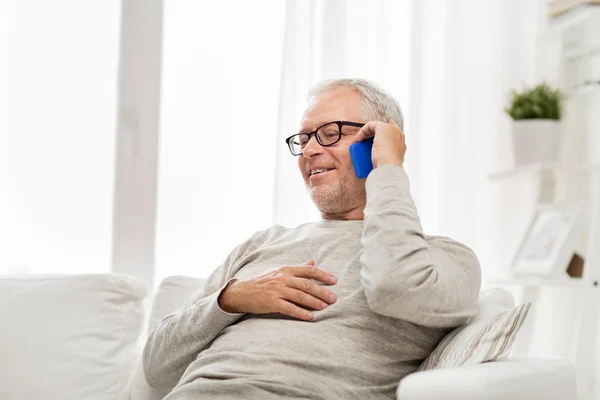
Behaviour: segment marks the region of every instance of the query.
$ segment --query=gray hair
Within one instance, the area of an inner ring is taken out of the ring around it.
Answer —
[[[373,120],[388,122],[390,118],[395,120],[399,127],[403,130],[404,121],[402,111],[397,101],[389,94],[374,83],[364,79],[331,79],[320,82],[309,91],[309,98],[313,97],[338,87],[346,87],[355,90],[361,95],[363,102],[363,117],[366,121]]]

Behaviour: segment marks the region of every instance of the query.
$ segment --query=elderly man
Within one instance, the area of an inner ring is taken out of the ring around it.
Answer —
[[[217,399],[393,399],[399,380],[416,369],[451,328],[464,324],[475,315],[481,279],[479,262],[469,247],[448,238],[424,235],[409,187],[409,180],[403,168],[406,145],[402,130],[403,118],[397,102],[378,87],[365,80],[348,80],[325,81],[313,90],[298,134],[286,139],[291,153],[298,158],[299,169],[312,199],[322,216],[321,220],[292,228],[275,226],[257,233],[233,250],[223,264],[214,271],[201,289],[177,312],[167,317],[150,336],[144,350],[144,371],[148,383],[155,387],[173,388],[166,400]],[[366,179],[359,179],[354,172],[349,150],[351,144],[374,136],[372,152],[373,169]]]

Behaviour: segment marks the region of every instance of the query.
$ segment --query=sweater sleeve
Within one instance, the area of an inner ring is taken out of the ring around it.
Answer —
[[[361,255],[361,276],[367,300],[372,311],[383,315],[408,321],[418,325],[434,328],[453,328],[467,323],[476,313],[481,281],[480,265],[474,252],[465,245],[445,237],[426,237],[423,233],[419,217],[409,189],[409,180],[403,168],[391,165],[384,165],[372,171],[366,181],[367,203],[364,213],[364,224]]]
[[[218,298],[222,291],[233,279],[235,272],[235,264],[251,246],[252,238],[233,250],[224,263],[214,270],[200,290],[192,295],[179,310],[163,319],[159,326],[150,333],[143,351],[143,367],[146,380],[150,386],[157,388],[173,388],[178,382],[186,369],[201,352],[228,326],[240,319],[243,314],[231,314],[224,311],[218,306]]]

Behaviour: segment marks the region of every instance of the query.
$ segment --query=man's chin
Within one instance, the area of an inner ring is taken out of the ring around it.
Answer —
[[[309,188],[309,193],[311,198],[313,202],[319,209],[324,208],[329,208],[332,202],[335,203],[334,199],[337,197],[332,189],[330,185],[317,185],[317,186]]]
[[[313,185],[307,186],[307,188],[312,198],[324,197],[328,197],[328,196],[331,192],[331,188],[329,184],[316,184],[318,185]]]

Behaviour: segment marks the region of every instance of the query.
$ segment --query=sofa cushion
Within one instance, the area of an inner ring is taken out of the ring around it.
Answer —
[[[3,318],[0,333],[0,398],[4,400],[30,399],[93,400],[114,400],[132,368],[132,354],[144,320],[143,300],[146,295],[146,288],[140,280],[113,274],[90,274],[86,275],[39,275],[0,278],[0,314]]]
[[[191,295],[202,287],[204,280],[190,277],[180,276],[172,276],[164,279],[159,286],[153,300],[151,312],[149,317],[148,332],[152,332],[160,323],[164,318],[175,311],[185,303]],[[144,376],[142,360],[140,354],[135,368],[127,383],[118,396],[118,400],[161,400],[171,391],[166,389],[158,389],[150,387],[147,383]]]
[[[509,356],[516,337],[529,311],[531,303],[527,302],[510,310],[504,311],[490,318],[476,321],[455,329],[448,334],[420,366],[417,371],[458,367],[505,359]]]
[[[574,366],[569,360],[557,357],[537,358],[531,357],[510,359],[487,363],[454,368],[425,371],[408,375],[400,381],[397,391],[397,399],[402,400],[544,400],[577,400],[577,384]]]

